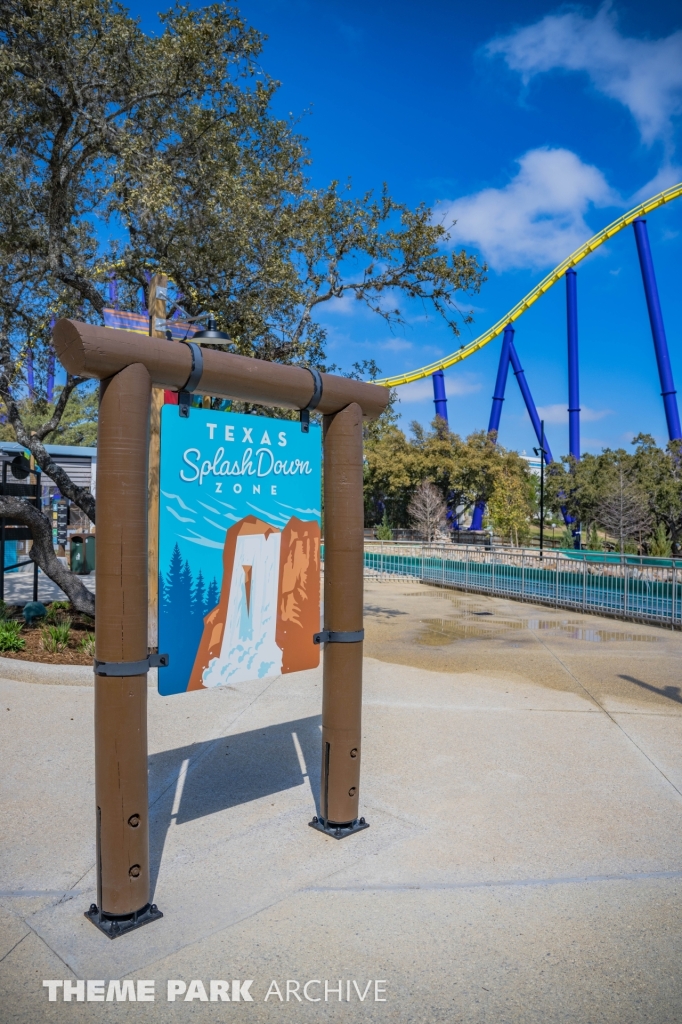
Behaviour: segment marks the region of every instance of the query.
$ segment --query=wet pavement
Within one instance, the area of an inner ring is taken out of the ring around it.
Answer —
[[[378,660],[441,672],[501,673],[536,686],[584,694],[609,710],[647,709],[653,712],[682,713],[682,694],[680,688],[680,664],[682,657],[682,632],[585,614],[573,613],[495,597],[468,594],[452,589],[406,583],[365,581],[365,654]]]

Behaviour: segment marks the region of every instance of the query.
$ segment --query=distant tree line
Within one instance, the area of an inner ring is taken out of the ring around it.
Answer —
[[[547,469],[547,503],[558,517],[562,505],[582,524],[583,539],[590,547],[599,546],[598,527],[611,539],[614,547],[623,552],[639,552],[661,557],[679,553],[682,549],[682,441],[671,442],[664,448],[658,447],[650,434],[639,434],[632,442],[633,451],[606,448],[599,455],[585,454],[579,461],[565,456],[560,463],[553,463]]]
[[[468,526],[476,503],[480,501],[488,505],[488,515],[496,532],[517,543],[525,539],[536,507],[536,485],[527,463],[519,454],[495,443],[495,438],[484,431],[475,432],[464,438],[450,430],[446,421],[437,417],[428,430],[416,422],[412,423],[409,437],[398,426],[393,411],[389,410],[379,421],[366,427],[364,474],[365,526],[382,528],[415,528],[432,539],[437,533]]]

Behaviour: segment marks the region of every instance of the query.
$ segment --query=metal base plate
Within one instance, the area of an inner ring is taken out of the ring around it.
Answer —
[[[84,915],[89,920],[112,940],[119,936],[163,917],[162,913],[155,904],[148,904],[136,912],[130,915],[109,915],[100,912],[96,904],[91,904],[90,909]]]
[[[365,821],[364,817],[360,818],[348,823],[340,824],[329,822],[315,816],[309,823],[309,826],[330,836],[337,839],[341,839],[363,830],[369,827],[369,823]]]

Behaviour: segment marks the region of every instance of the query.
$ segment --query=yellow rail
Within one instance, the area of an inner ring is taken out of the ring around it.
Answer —
[[[578,263],[601,245],[639,217],[644,215],[682,195],[682,183],[678,183],[670,188],[650,198],[616,220],[593,236],[564,260],[503,317],[489,329],[474,340],[442,359],[415,370],[375,381],[375,383],[388,387],[396,387],[422,379],[441,369],[446,369],[472,355],[502,333],[507,324],[516,320],[560,279],[568,268]]]

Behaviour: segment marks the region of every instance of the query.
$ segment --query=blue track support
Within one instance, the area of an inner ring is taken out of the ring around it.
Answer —
[[[434,372],[432,376],[434,393],[435,414],[448,422],[447,401],[445,386],[443,369]]]
[[[512,325],[508,324],[504,331],[499,363],[492,404],[488,429],[489,434],[493,432],[497,435],[500,423],[510,359],[510,347],[513,343],[514,329]],[[474,508],[470,530],[481,530],[485,506],[485,502],[477,502]]]
[[[578,339],[577,286],[577,273],[571,266],[566,273],[568,371],[568,380],[569,402],[568,406],[569,420],[569,454],[577,460],[581,458],[580,437],[579,371]]]
[[[515,375],[536,435],[539,445],[542,446],[542,432],[541,425],[537,410],[528,385],[523,368],[521,366],[513,341],[510,343],[510,358],[512,367]],[[552,463],[553,459],[545,433],[544,442],[544,446],[546,454],[545,464]]]
[[[504,331],[499,363],[488,429],[488,433],[494,432],[498,433],[504,399],[510,358],[510,348],[513,343],[514,335],[514,327],[509,323]]]
[[[667,342],[653,264],[645,219],[637,218],[633,224],[652,333],[669,436],[671,441],[682,437],[678,407]]]

